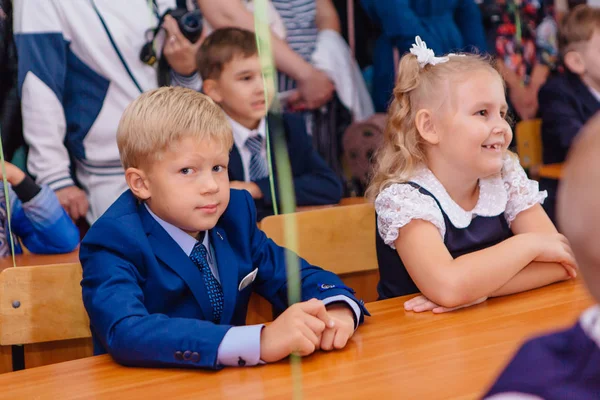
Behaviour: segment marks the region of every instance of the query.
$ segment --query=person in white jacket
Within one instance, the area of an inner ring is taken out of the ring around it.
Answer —
[[[177,7],[176,0],[130,0],[117,2],[113,0],[21,0],[14,3],[14,31],[18,55],[19,87],[22,103],[24,137],[29,146],[28,169],[38,184],[45,184],[54,190],[61,204],[74,220],[85,216],[91,225],[127,187],[116,143],[116,134],[118,122],[125,107],[143,92],[157,87],[157,70],[140,60],[140,51],[148,39],[148,33],[158,25],[160,16],[168,9]],[[164,21],[163,27],[166,32],[162,53],[171,67],[172,83],[200,90],[201,81],[196,73],[195,54],[200,43],[192,44],[180,32],[176,21],[168,15]],[[162,43],[155,43],[156,50],[160,53]],[[81,188],[74,184],[73,172]]]

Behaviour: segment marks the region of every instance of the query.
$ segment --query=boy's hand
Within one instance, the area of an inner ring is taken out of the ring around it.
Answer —
[[[256,183],[252,182],[232,181],[230,184],[230,188],[248,191],[251,195],[253,199],[259,199],[263,197],[263,194],[260,188]]]
[[[260,341],[260,359],[268,363],[280,360],[295,352],[302,356],[309,355],[319,348],[322,334],[326,327],[330,329],[335,328],[335,322],[329,315],[323,303],[315,298],[309,301],[295,304],[286,310],[274,321],[262,330]]]
[[[409,300],[404,303],[404,307],[406,311],[420,312],[431,311],[434,313],[442,313],[449,312],[479,304],[487,300],[487,297],[483,297],[472,302],[467,304],[455,307],[449,308],[438,305],[422,295],[419,295]]]
[[[344,348],[348,341],[352,336],[354,332],[355,321],[353,312],[349,306],[343,303],[337,303],[327,306],[327,312],[331,318],[335,321],[335,325],[331,328],[326,327],[321,336],[320,349],[328,351],[334,349],[340,349]]]
[[[17,167],[9,162],[5,162],[5,166],[7,182],[14,186],[20,184],[25,178],[25,173]],[[0,173],[0,181],[4,178]]]

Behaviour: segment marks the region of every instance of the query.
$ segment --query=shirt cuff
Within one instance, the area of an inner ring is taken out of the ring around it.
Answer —
[[[229,329],[225,335],[219,346],[217,356],[217,361],[219,365],[230,366],[252,366],[263,363],[260,360],[260,342],[261,332],[264,326],[262,323],[258,325],[240,326]]]
[[[11,187],[21,202],[25,203],[32,199],[41,191],[41,187],[36,184],[34,180],[30,177],[26,175],[22,182],[17,185]]]
[[[190,76],[186,76],[179,74],[173,70],[170,71],[171,79],[171,86],[179,86],[198,91],[202,90],[203,81],[200,76],[198,72],[196,72]]]
[[[356,302],[350,298],[344,295],[338,295],[329,297],[321,301],[326,305],[334,303],[341,302],[345,303],[351,308],[354,313],[355,319],[355,331],[358,327],[361,315],[361,311],[360,308]]]

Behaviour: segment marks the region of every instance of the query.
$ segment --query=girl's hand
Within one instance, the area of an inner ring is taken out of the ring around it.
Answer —
[[[546,262],[554,262],[562,264],[569,276],[573,278],[576,277],[578,267],[574,255],[567,238],[561,234],[545,234],[535,233],[535,239],[539,250],[538,255],[533,261]]]
[[[476,300],[473,302],[463,305],[451,308],[443,307],[436,304],[424,296],[420,295],[409,300],[404,303],[404,307],[406,311],[421,312],[427,311],[431,311],[434,313],[443,313],[452,311],[468,307],[479,304],[487,300],[487,296]]]

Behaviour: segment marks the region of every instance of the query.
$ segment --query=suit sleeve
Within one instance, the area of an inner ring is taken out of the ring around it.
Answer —
[[[487,47],[485,35],[483,27],[481,14],[478,5],[472,0],[459,0],[458,4],[455,11],[454,19],[462,35],[465,46],[471,46],[483,53],[487,50]],[[467,51],[471,49],[463,49]]]
[[[132,239],[136,233],[143,235],[143,232],[125,232],[118,220],[102,219],[95,223],[82,243],[80,254],[83,270],[82,291],[84,304],[90,318],[92,329],[107,350],[116,361],[124,365],[150,367],[199,367],[215,369],[220,368],[217,361],[219,344],[231,326],[227,325],[217,325],[211,322],[187,318],[171,318],[163,314],[150,314],[144,304],[144,295],[142,288],[146,280],[141,271],[144,261],[140,251],[134,256],[131,249],[138,249],[141,245]],[[187,351],[198,353],[198,360],[194,362],[187,361],[177,357],[177,352]],[[106,237],[110,237],[114,246],[106,246]]]
[[[288,152],[292,168],[293,182],[297,205],[316,205],[337,204],[341,200],[343,188],[339,179],[333,171],[313,148],[306,130],[306,126],[302,117],[287,113],[284,118],[284,125],[289,137],[288,144]],[[255,182],[260,188],[264,196],[263,202],[270,206],[273,202],[269,184],[269,179],[265,178]],[[277,182],[275,190],[279,193]]]
[[[433,49],[436,54],[441,54],[445,50],[442,45],[429,30],[427,25],[422,23],[421,19],[412,11],[409,0],[362,0],[363,4],[370,10],[372,15],[375,14],[385,35],[391,39],[392,43],[402,51],[407,51],[417,35],[427,44],[428,48]]]
[[[56,0],[37,1],[33,0],[22,0],[15,3],[14,24],[15,41],[18,54],[18,78],[22,112],[24,137],[29,146],[28,169],[36,177],[37,183],[48,185],[54,190],[74,185],[70,172],[70,158],[64,143],[67,128],[63,103],[67,70],[67,51],[69,42],[64,33],[63,24],[59,15],[59,6]]]
[[[250,194],[244,193],[249,212],[252,216],[249,233],[253,266],[259,270],[255,282],[256,291],[262,296],[273,304],[276,309],[282,311],[288,307],[286,263],[288,259],[295,256],[299,262],[302,302],[315,298],[321,300],[340,295],[345,296],[359,305],[362,312],[358,323],[363,323],[364,315],[369,315],[362,300],[360,302],[354,295],[354,290],[344,285],[340,278],[333,273],[312,265],[292,252],[276,244],[263,233],[256,225],[256,212]]]
[[[542,120],[542,140],[548,140],[558,142],[566,151],[570,147],[573,140],[582,127],[584,122],[579,116],[576,106],[576,99],[562,92],[556,86],[544,85],[538,93],[540,115]]]

